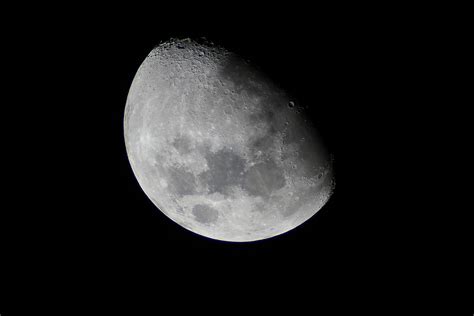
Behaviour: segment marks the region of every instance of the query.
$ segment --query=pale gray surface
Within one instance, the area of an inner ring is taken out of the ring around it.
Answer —
[[[334,185],[331,163],[315,129],[296,108],[288,106],[291,99],[261,74],[235,55],[223,49],[186,40],[172,40],[155,48],[141,65],[130,88],[125,111],[124,128],[127,152],[133,170],[144,192],[163,213],[180,225],[203,236],[226,241],[250,241],[268,238],[290,230],[307,220],[324,205],[331,195]]]

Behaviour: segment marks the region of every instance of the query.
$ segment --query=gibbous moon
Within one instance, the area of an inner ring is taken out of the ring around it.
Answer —
[[[302,106],[262,73],[235,54],[220,47],[187,39],[166,42],[153,49],[142,63],[132,83],[125,108],[124,129],[126,148],[133,171],[142,189],[161,212],[181,226],[200,235],[219,240],[241,242],[265,239],[284,233],[300,225],[320,210],[330,197],[334,187],[331,156],[327,151],[313,123]]]

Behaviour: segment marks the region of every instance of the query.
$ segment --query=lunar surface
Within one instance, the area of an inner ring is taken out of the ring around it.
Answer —
[[[217,46],[187,39],[169,41],[154,48],[142,63],[132,83],[127,100],[124,119],[125,142],[129,160],[140,186],[159,210],[179,225],[198,234],[214,239],[240,242],[266,239],[289,231],[307,220],[323,207],[330,197],[334,187],[331,155],[327,151],[314,125],[305,113],[305,109],[261,72],[235,54]]]

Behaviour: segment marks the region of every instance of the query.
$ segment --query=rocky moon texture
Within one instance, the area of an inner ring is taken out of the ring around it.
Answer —
[[[134,174],[145,193],[162,212],[175,222],[191,231],[210,238],[229,241],[250,241],[264,239],[281,234],[301,224],[317,212],[328,200],[334,188],[334,182],[330,157],[318,136],[317,129],[288,95],[263,74],[236,55],[222,48],[189,40],[171,40],[153,49],[138,70],[130,89],[125,110],[124,129],[127,152]]]

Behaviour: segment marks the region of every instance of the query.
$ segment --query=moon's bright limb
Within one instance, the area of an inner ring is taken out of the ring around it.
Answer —
[[[328,200],[334,187],[331,161],[314,127],[290,97],[267,78],[237,56],[221,48],[186,40],[172,40],[153,49],[137,71],[128,95],[124,120],[125,142],[130,163],[139,183],[146,194],[161,211],[178,224],[198,234],[216,239],[230,241],[250,241],[264,239],[281,234],[296,227],[314,215]]]

